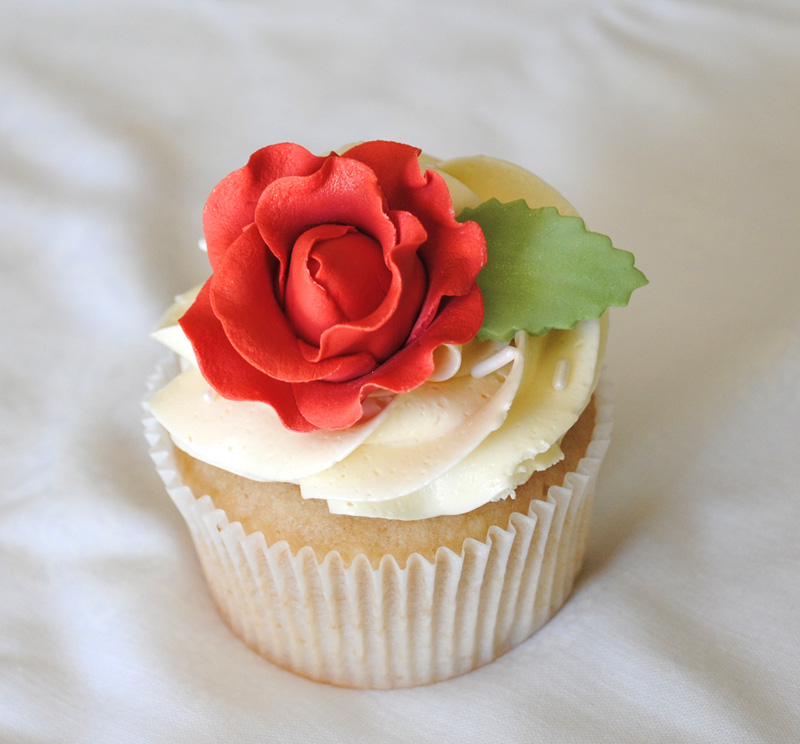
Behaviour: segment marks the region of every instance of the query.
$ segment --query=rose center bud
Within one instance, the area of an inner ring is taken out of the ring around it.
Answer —
[[[383,300],[391,284],[391,273],[385,264],[380,244],[354,227],[331,224],[314,227],[302,234],[295,243],[290,261],[285,292],[285,313],[299,336],[308,343],[319,346],[321,334],[329,328],[340,323],[362,319],[375,310]]]

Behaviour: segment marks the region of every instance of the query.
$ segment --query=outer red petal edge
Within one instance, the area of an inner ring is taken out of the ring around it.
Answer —
[[[474,291],[477,277],[486,262],[486,245],[483,233],[477,223],[465,222],[459,226],[464,229],[450,238],[462,244],[461,250],[444,255],[444,251],[433,261],[424,262],[428,276],[428,290],[417,320],[409,338],[412,342],[421,336],[437,318],[443,303],[448,297],[465,296]],[[437,245],[441,245],[447,240],[440,235]],[[454,282],[453,277],[459,277],[460,281]]]
[[[253,367],[243,359],[229,342],[221,324],[214,314],[211,305],[209,293],[209,282],[205,283],[194,303],[178,322],[193,346],[202,376],[219,395],[230,400],[260,401],[271,406],[287,428],[302,432],[312,431],[318,428],[304,418],[296,405],[291,384],[271,378]]]
[[[253,153],[245,166],[230,173],[213,188],[205,204],[202,219],[209,259],[213,269],[217,262],[246,226],[254,221],[255,206],[263,190],[276,179],[294,175],[308,175],[319,169],[325,159],[294,143],[281,143],[262,148]]]
[[[471,292],[463,296],[449,299],[424,335],[400,351],[372,372],[360,378],[344,383],[333,383],[318,381],[294,385],[295,400],[302,415],[315,426],[325,429],[340,429],[355,425],[363,414],[363,400],[371,391],[385,389],[397,393],[408,392],[425,382],[434,371],[433,354],[439,346],[449,343],[461,345],[473,340],[483,321],[483,298],[476,284]]]
[[[421,173],[418,158],[422,150],[402,143],[386,141],[372,141],[356,145],[341,155],[359,160],[373,169],[387,196],[391,209],[408,211],[420,220],[428,235],[427,245],[435,246],[435,250],[426,251],[424,244],[419,251],[428,275],[428,289],[421,311],[410,336],[412,341],[423,333],[436,317],[443,299],[448,296],[460,296],[471,291],[479,272],[485,265],[487,258],[485,239],[477,222],[456,222],[449,190],[443,178],[433,170]]]
[[[342,157],[355,159],[370,167],[376,175],[386,195],[392,209],[402,209],[410,211],[408,201],[405,196],[409,192],[415,191],[425,186],[426,178],[420,169],[418,159],[422,151],[418,148],[406,144],[390,141],[376,140],[358,144],[342,153]]]

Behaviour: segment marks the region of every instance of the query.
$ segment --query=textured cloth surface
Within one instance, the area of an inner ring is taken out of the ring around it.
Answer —
[[[794,0],[587,0],[477,3],[339,1],[325,4],[157,0],[5,0],[0,25],[0,401],[0,741],[7,742],[601,742],[792,742],[800,740],[800,540],[800,250],[800,11]],[[340,690],[300,679],[263,661],[234,638],[214,611],[184,526],[148,459],[139,421],[144,381],[163,351],[146,336],[174,295],[207,277],[207,263],[197,246],[203,202],[212,185],[264,144],[291,139],[317,152],[371,138],[398,139],[441,157],[483,153],[519,163],[545,178],[569,198],[593,228],[634,253],[652,283],[613,315],[607,370],[616,392],[616,427],[596,496],[595,523],[586,568],[566,608],[531,639],[489,667],[436,686],[387,693]]]

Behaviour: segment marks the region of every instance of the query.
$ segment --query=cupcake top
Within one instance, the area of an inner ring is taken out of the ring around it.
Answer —
[[[584,410],[597,383],[607,329],[606,308],[627,304],[631,291],[647,282],[627,252],[614,249],[607,237],[588,232],[569,204],[541,180],[514,165],[482,156],[440,162],[405,144],[370,141],[321,158],[294,144],[271,145],[253,154],[246,166],[230,174],[210,193],[202,224],[213,273],[204,285],[178,298],[153,335],[180,355],[183,371],[150,399],[151,410],[179,447],[196,458],[254,480],[298,483],[303,497],[326,499],[332,512],[399,519],[415,519],[462,513],[510,494],[533,473],[561,459],[560,440]]]

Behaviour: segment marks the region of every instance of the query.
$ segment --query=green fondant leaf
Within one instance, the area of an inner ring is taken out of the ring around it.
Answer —
[[[598,318],[610,306],[626,306],[633,290],[648,283],[644,274],[635,267],[632,253],[614,248],[608,236],[587,231],[581,218],[561,215],[552,207],[532,209],[522,200],[506,203],[491,199],[474,208],[464,208],[456,218],[462,222],[471,220],[480,224],[486,238],[488,257],[487,264],[477,278],[485,302],[485,317],[477,338],[506,342],[520,329],[532,335],[540,335],[551,329],[570,329],[583,319]]]

